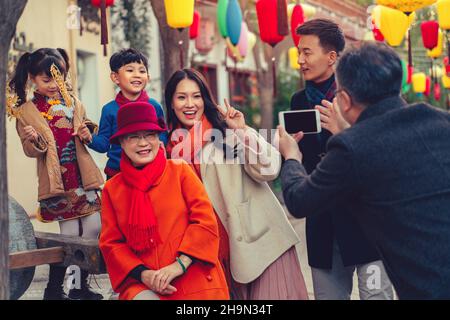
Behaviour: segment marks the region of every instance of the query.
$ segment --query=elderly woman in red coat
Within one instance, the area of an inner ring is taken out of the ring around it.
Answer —
[[[110,138],[112,143],[120,143],[123,150],[120,166],[121,172],[106,183],[102,196],[102,228],[99,245],[105,260],[113,289],[120,294],[119,299],[153,300],[158,299],[229,299],[225,277],[218,261],[218,250],[219,244],[218,227],[214,212],[203,185],[187,163],[181,161],[167,160],[159,139],[159,132],[165,131],[165,124],[159,123],[153,107],[146,102],[132,102],[122,107],[118,113],[118,132]]]

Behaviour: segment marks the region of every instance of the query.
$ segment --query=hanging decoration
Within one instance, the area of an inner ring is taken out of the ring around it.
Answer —
[[[256,44],[257,39],[256,35],[252,32],[249,31],[248,34],[248,51],[252,51],[254,47]]]
[[[430,76],[426,76],[426,88],[424,94],[427,98],[430,95],[431,91],[431,80]]]
[[[194,18],[194,0],[185,0],[181,1],[173,0],[164,0],[166,14],[167,24],[172,28],[178,29],[181,33],[183,29],[189,27],[193,24]],[[183,69],[184,65],[183,43],[183,39],[178,42],[179,46],[180,56],[180,68]]]
[[[403,12],[407,14],[409,14],[417,10],[425,7],[431,5],[437,1],[435,0],[376,0],[377,4],[392,8]]]
[[[284,39],[284,35],[279,33],[279,26],[280,24],[284,25],[288,18],[287,15],[287,11],[278,10],[278,0],[257,0],[256,4],[256,8],[260,33],[261,40],[266,43],[273,47],[277,44]],[[273,93],[276,97],[277,86],[276,88],[276,64],[275,57],[272,57],[273,88]]]
[[[315,16],[317,12],[317,8],[312,5],[305,3],[303,3],[301,4],[306,18],[309,19]]]
[[[412,81],[413,89],[415,93],[424,93],[426,90],[426,81],[427,77],[426,77],[425,73],[416,73],[412,75]]]
[[[107,54],[107,46],[109,42],[108,39],[109,38],[108,33],[107,17],[106,12],[107,7],[113,6],[114,4],[114,0],[91,0],[91,4],[95,7],[100,8],[101,38],[101,45],[103,45],[103,54],[106,58]]]
[[[443,61],[443,63],[445,67],[445,72],[449,77],[450,75],[450,64],[449,60],[450,60],[448,56],[446,56]]]
[[[446,89],[450,89],[450,77],[444,74],[441,79],[442,79],[442,83],[444,88]]]
[[[288,52],[290,64],[290,67],[295,70],[299,70],[301,66],[300,65],[298,62],[299,55],[297,47],[291,47]]]
[[[235,46],[238,44],[240,37],[241,33],[242,21],[242,12],[238,0],[229,0],[228,5],[226,19],[226,23],[228,36],[232,44]]]
[[[237,45],[240,55],[244,60],[247,55],[248,53],[248,35],[249,31],[246,23],[244,22],[242,22],[240,39]]]
[[[431,58],[437,58],[441,56],[443,52],[443,34],[439,29],[438,34],[438,42],[437,46],[432,49],[427,51],[427,55]]]
[[[278,24],[278,33],[281,35],[285,36],[289,34],[289,21],[288,17],[287,0],[277,0],[277,16],[279,17]]]
[[[438,21],[441,29],[446,31],[447,45],[448,54],[447,55],[450,60],[450,0],[439,0],[436,5],[438,16]]]
[[[298,27],[302,25],[305,21],[305,18],[303,9],[301,5],[297,3],[293,8],[291,19],[291,33],[294,44],[297,47],[299,43],[300,37],[301,36],[296,33]]]
[[[219,31],[221,35],[224,39],[228,37],[227,26],[227,16],[228,0],[218,0],[217,11],[217,20],[219,28]]]
[[[207,18],[201,18],[199,25],[199,34],[195,41],[195,48],[200,54],[205,55],[209,53],[213,49],[214,45],[214,38],[215,28],[214,23],[211,19]]]
[[[429,50],[433,50],[434,48],[438,46],[439,30],[439,26],[438,22],[434,21],[425,21],[421,23],[421,31],[423,43],[424,47]]]
[[[199,33],[199,29],[200,25],[201,17],[200,13],[198,11],[194,11],[193,23],[192,24],[189,29],[189,36],[191,40],[195,39],[198,37]]]
[[[376,6],[373,11],[372,15],[376,25],[380,30],[386,41],[389,45],[395,47],[399,46],[402,42],[409,27],[410,23],[407,15],[400,11],[388,7],[382,6]]]

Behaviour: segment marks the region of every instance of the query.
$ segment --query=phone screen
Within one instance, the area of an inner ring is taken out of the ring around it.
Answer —
[[[316,116],[316,110],[312,110],[309,112],[299,112],[285,113],[283,114],[284,118],[285,126],[286,131],[290,134],[296,133],[302,131],[305,133],[316,133],[318,132]]]

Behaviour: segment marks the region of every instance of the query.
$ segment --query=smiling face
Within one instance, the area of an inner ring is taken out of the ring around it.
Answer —
[[[300,65],[305,80],[312,81],[316,83],[322,82],[330,78],[334,72],[334,68],[333,67],[337,59],[337,55],[335,51],[328,52],[321,46],[319,37],[315,35],[302,35],[300,39],[298,47],[299,51],[299,57],[298,62]]]
[[[132,62],[128,64],[124,65],[116,72],[111,72],[111,80],[120,87],[121,90],[125,97],[132,101],[136,100],[140,94],[145,88],[149,80],[149,77],[147,69],[143,63]]]
[[[131,161],[134,167],[141,167],[146,165],[154,160],[159,150],[160,145],[159,134],[153,131],[139,131],[126,135],[120,139],[120,142],[122,149]]]
[[[59,90],[55,80],[44,73],[38,75],[33,77],[32,75],[31,79],[34,84],[35,84],[37,92],[42,95],[51,98],[55,98],[59,96]]]
[[[195,121],[200,121],[204,112],[204,101],[202,97],[200,89],[196,82],[192,80],[188,79],[182,79],[178,84],[174,93],[172,101],[172,107],[176,116],[184,128],[191,129],[189,128],[193,127]]]

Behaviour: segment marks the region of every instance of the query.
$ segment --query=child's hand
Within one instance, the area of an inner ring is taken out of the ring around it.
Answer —
[[[38,139],[38,134],[34,127],[30,126],[25,126],[24,129],[25,134],[25,138],[30,142],[32,143],[36,143]]]
[[[79,127],[77,133],[73,133],[72,136],[78,136],[83,143],[87,144],[91,142],[92,140],[92,136],[89,129],[88,128],[85,123]]]

